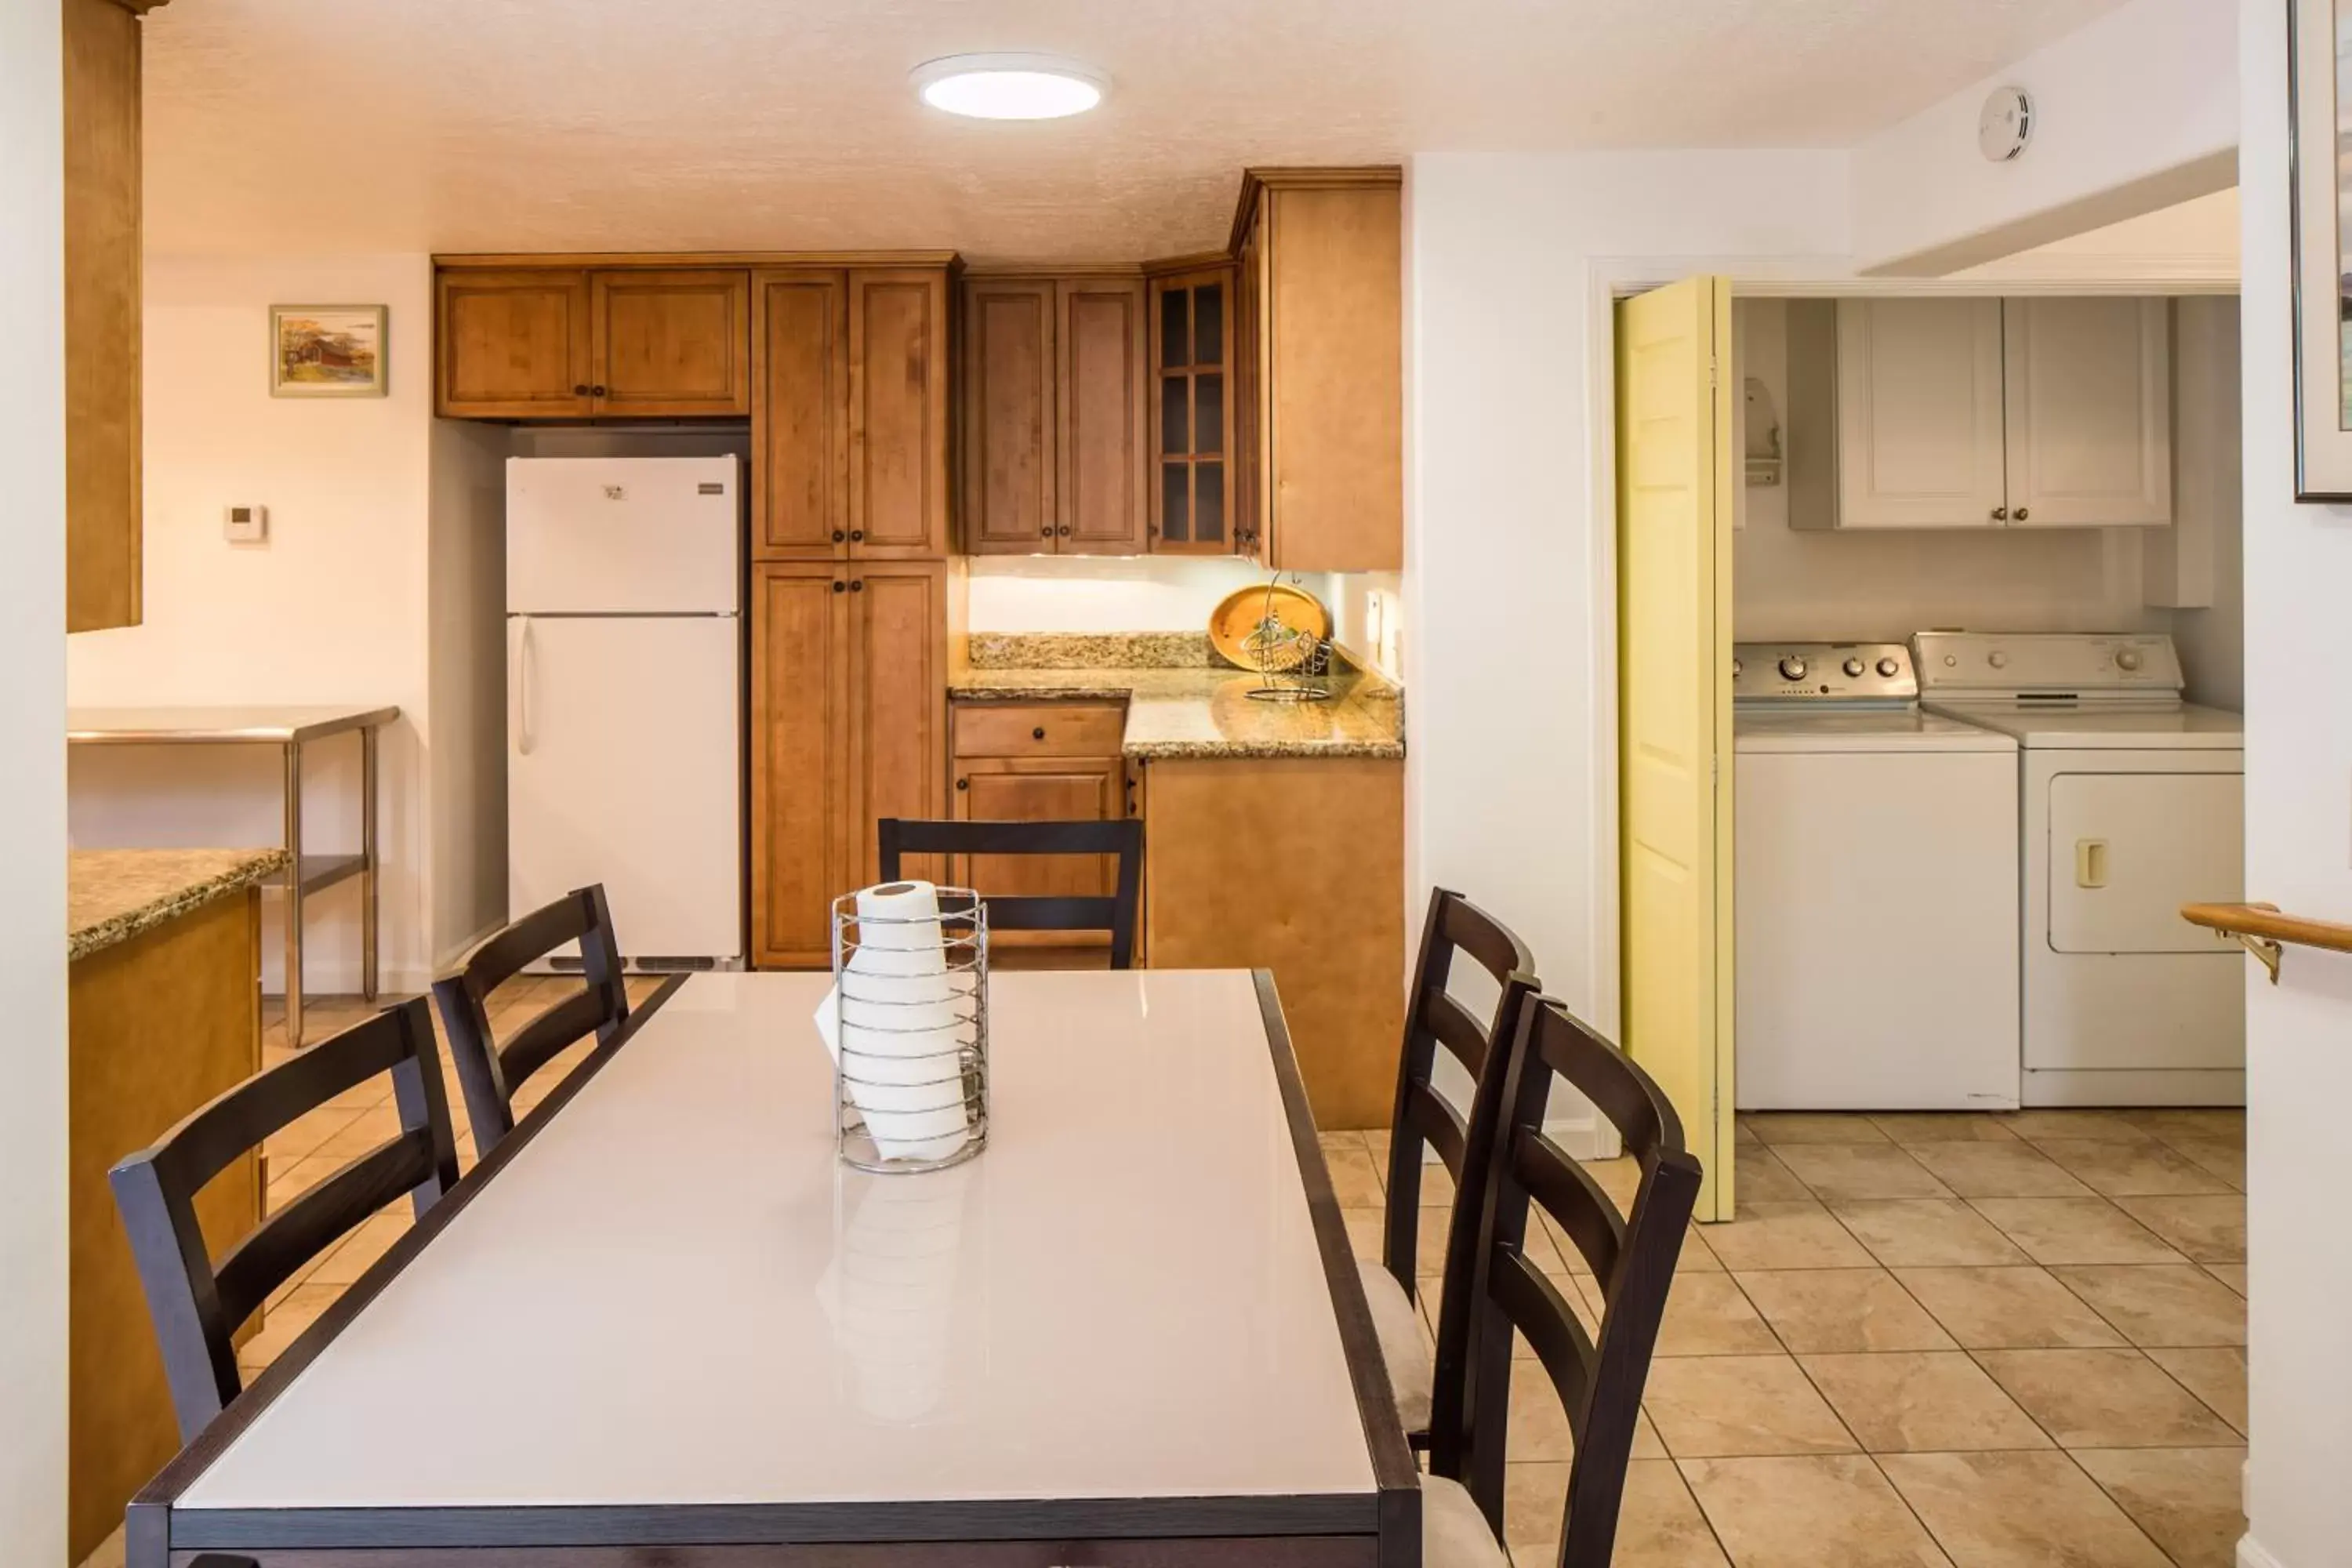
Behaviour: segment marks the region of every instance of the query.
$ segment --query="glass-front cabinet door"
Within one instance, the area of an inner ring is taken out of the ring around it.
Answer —
[[[1225,553],[1233,550],[1234,466],[1230,458],[1233,422],[1234,272],[1229,266],[1155,278],[1151,283],[1152,446],[1151,548],[1155,552]]]

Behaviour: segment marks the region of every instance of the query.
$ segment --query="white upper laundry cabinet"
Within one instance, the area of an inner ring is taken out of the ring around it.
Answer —
[[[2168,525],[2173,521],[2169,301],[2122,297],[1944,298],[1795,300],[1790,305],[1788,453],[1790,527],[1820,529],[2024,528]]]

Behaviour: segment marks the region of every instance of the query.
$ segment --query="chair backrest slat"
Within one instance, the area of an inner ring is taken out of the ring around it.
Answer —
[[[603,886],[599,883],[574,890],[509,924],[480,943],[457,966],[435,981],[434,992],[447,1034],[478,1156],[487,1154],[514,1127],[513,1100],[525,1081],[569,1047],[593,1034],[600,1043],[610,1040],[626,1020],[629,1009],[616,936]],[[498,1046],[488,1015],[488,997],[499,986],[572,941],[579,942],[583,989],[560,999],[514,1035],[503,1050]]]
[[[154,1325],[183,1440],[193,1438],[242,1388],[232,1336],[279,1285],[342,1237],[404,1192],[420,1215],[457,1181],[456,1148],[428,1009],[421,998],[379,1013],[226,1091],[184,1119],[151,1147],[120,1161],[109,1176]],[[296,1119],[380,1074],[391,1075],[401,1130],[224,1247],[217,1269],[194,1211],[195,1195],[213,1177]]]
[[[1431,1433],[1431,1470],[1464,1482],[1500,1540],[1514,1331],[1531,1344],[1561,1401],[1574,1442],[1559,1560],[1561,1568],[1605,1568],[1611,1558],[1642,1393],[1702,1173],[1669,1100],[1642,1068],[1594,1035],[1555,1001],[1545,997],[1524,1010],[1507,1059],[1501,1124],[1493,1140],[1472,1270],[1472,1351],[1466,1376],[1437,1380]],[[1601,1184],[1543,1134],[1543,1120],[1556,1084],[1565,1081],[1607,1115],[1642,1175],[1630,1212],[1622,1214]],[[1588,1334],[1564,1298],[1527,1258],[1525,1242],[1535,1208],[1590,1261],[1603,1289],[1598,1332]]]
[[[991,929],[1008,931],[1098,931],[1108,933],[1110,968],[1122,971],[1132,966],[1139,899],[1144,826],[1139,819],[1024,822],[882,818],[877,823],[878,872],[883,882],[901,880],[905,855],[989,856],[1104,856],[1115,858],[1115,892],[1107,896],[998,895],[978,887]]]
[[[1431,895],[1407,1007],[1391,1134],[1382,1264],[1411,1296],[1415,1293],[1421,1181],[1425,1149],[1434,1149],[1456,1182],[1456,1212],[1474,1213],[1461,1194],[1465,1175],[1476,1184],[1470,1156],[1478,1089],[1500,1083],[1484,1069],[1496,1042],[1507,1040],[1522,1005],[1538,989],[1530,952],[1510,929],[1451,889],[1436,888]],[[1483,1028],[1447,990],[1456,952],[1466,953],[1502,988],[1494,1016]],[[1473,1076],[1474,1105],[1466,1110],[1450,1105],[1433,1085],[1437,1048],[1442,1045]],[[1466,1226],[1461,1238],[1466,1249],[1470,1239]]]

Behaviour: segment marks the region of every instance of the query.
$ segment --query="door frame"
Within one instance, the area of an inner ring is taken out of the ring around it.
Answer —
[[[1591,814],[1586,828],[1593,875],[1585,927],[1591,935],[1586,960],[1593,983],[1591,1021],[1608,1038],[1622,1038],[1623,1026],[1618,621],[1616,302],[1702,272],[1727,278],[1736,299],[1917,298],[2120,295],[2190,297],[2237,296],[2242,289],[2236,273],[2126,257],[2084,257],[2079,277],[2056,268],[2029,276],[1916,278],[1868,275],[1844,270],[1836,258],[1632,254],[1591,257],[1585,261],[1584,322],[1591,589],[1586,658],[1593,673],[1592,720],[1586,752],[1592,760]],[[1621,1148],[1608,1121],[1586,1109],[1581,1118],[1557,1118],[1579,1158],[1613,1157]]]

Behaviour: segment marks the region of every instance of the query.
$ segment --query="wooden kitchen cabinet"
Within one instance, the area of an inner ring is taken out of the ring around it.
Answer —
[[[939,559],[949,551],[949,313],[947,268],[927,268],[853,269],[847,286],[850,406],[849,554],[868,559]]]
[[[139,624],[142,602],[142,16],[161,0],[62,0],[64,327],[66,418],[67,630],[76,632]]]
[[[1790,527],[1818,529],[1958,529],[2165,525],[2173,520],[2168,302],[2159,299],[2059,297],[2026,299],[1880,299],[1790,302],[1788,308],[1788,472]]]
[[[1057,423],[1055,284],[1046,279],[974,278],[965,283],[963,487],[964,546],[971,553],[1037,553],[1052,552],[1055,540],[1055,438]]]
[[[1150,531],[1153,552],[1221,554],[1234,551],[1236,464],[1234,459],[1235,268],[1223,265],[1152,278],[1150,307],[1151,392],[1149,425],[1151,436]]]
[[[1067,702],[1024,704],[972,701],[952,704],[954,767],[950,810],[957,820],[1038,822],[1119,820],[1128,815],[1125,764],[1120,754],[1126,710],[1118,704]],[[1107,897],[1117,891],[1115,857],[1045,856],[1041,857],[978,857],[946,868],[948,879],[993,896]],[[992,932],[992,940],[1005,946],[1097,947],[1108,945],[1108,932]]]
[[[1154,758],[1144,765],[1141,806],[1145,822],[1143,923],[1148,965],[1156,968],[1270,968],[1276,979],[1317,1126],[1328,1130],[1385,1127],[1392,1111],[1405,984],[1402,763],[1398,760],[1305,758],[1183,760]]]
[[[436,410],[445,416],[521,420],[548,418],[736,416],[751,412],[750,275],[740,268],[598,268],[551,266],[486,268],[443,268],[436,281]]]
[[[964,358],[964,466],[965,546],[971,553],[1143,553],[1148,527],[1146,287],[1140,276],[1106,274],[1060,278],[979,278],[967,281]]]
[[[1238,547],[1278,571],[1395,571],[1402,565],[1401,173],[1389,168],[1248,171],[1235,225],[1241,400],[1236,411],[1244,478],[1234,532]]]
[[[834,558],[846,553],[848,518],[848,373],[846,274],[837,269],[797,268],[755,273],[752,287],[752,430],[755,440],[751,552],[758,559]]]
[[[835,897],[877,880],[876,821],[887,816],[935,818],[946,816],[946,568],[943,563],[809,562],[755,563],[751,601],[751,806],[752,960],[758,967],[824,967],[831,962],[830,904]],[[909,866],[908,875],[937,875],[937,867]]]
[[[591,391],[594,413],[603,416],[742,416],[751,411],[749,277],[743,269],[662,269],[598,271],[591,274]]]
[[[514,270],[443,270],[436,279],[436,411],[444,416],[496,419],[583,418],[593,414],[589,279],[584,269],[531,268]]]

